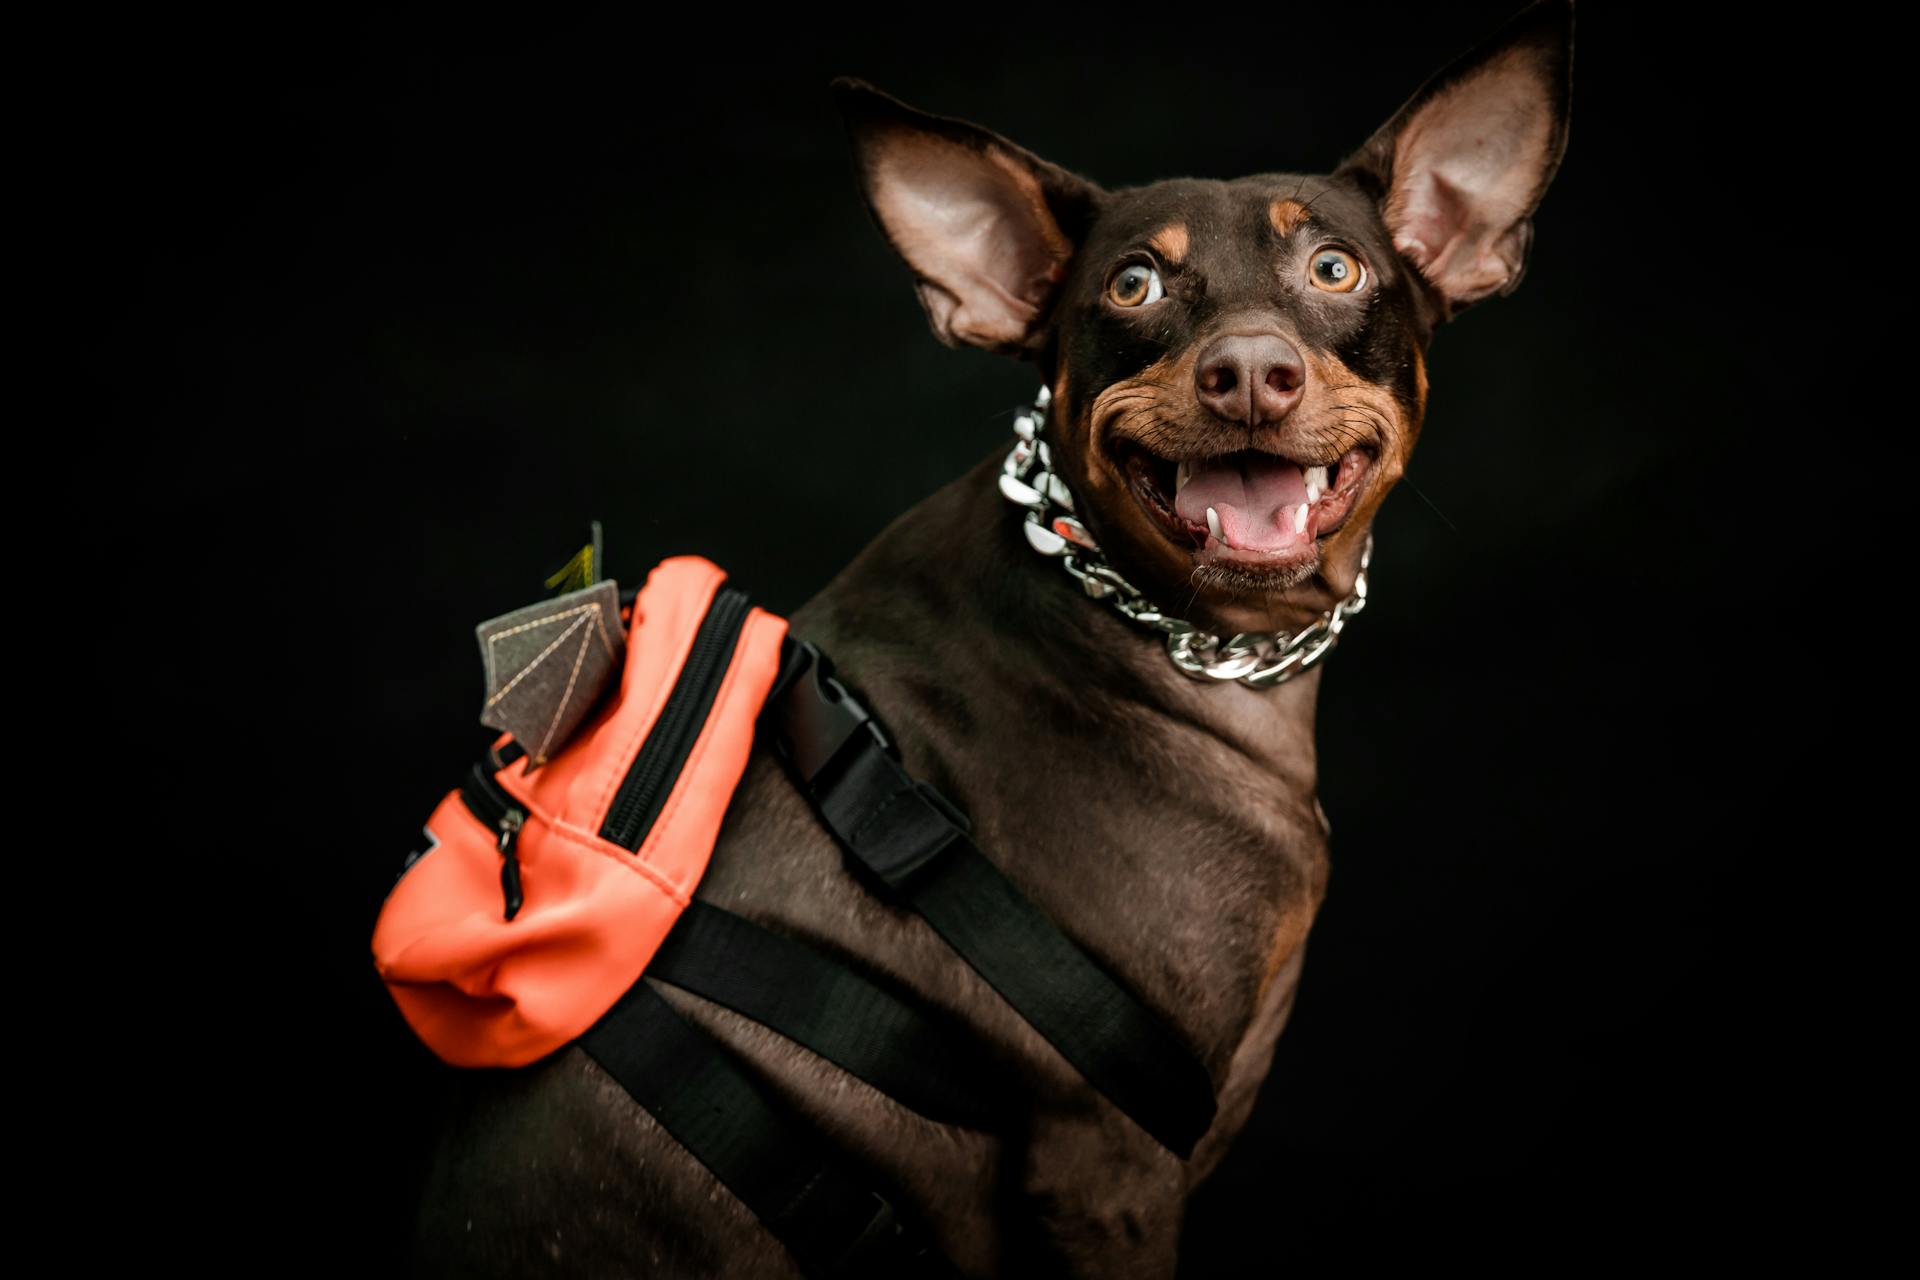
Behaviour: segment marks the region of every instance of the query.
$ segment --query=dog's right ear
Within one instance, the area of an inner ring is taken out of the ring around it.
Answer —
[[[918,112],[857,78],[839,77],[830,86],[846,122],[865,199],[878,227],[916,276],[918,293],[936,337],[949,346],[969,345],[1024,357],[1042,349],[1048,320],[1068,265],[1104,194],[1097,186],[1045,161],[995,133],[965,121]]]
[[[1485,297],[1512,293],[1525,273],[1533,237],[1532,217],[1567,148],[1573,48],[1573,0],[1538,0],[1432,77],[1336,172],[1355,175],[1378,197],[1396,248],[1426,282],[1443,321]]]

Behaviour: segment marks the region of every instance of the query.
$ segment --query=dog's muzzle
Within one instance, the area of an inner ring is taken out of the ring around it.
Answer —
[[[1336,643],[1348,619],[1365,609],[1373,536],[1370,529],[1351,594],[1299,632],[1242,632],[1225,639],[1163,612],[1107,562],[1086,526],[1076,516],[1072,492],[1051,465],[1050,445],[1042,437],[1052,391],[1043,384],[1031,406],[1014,417],[1016,442],[1006,458],[998,484],[1004,497],[1027,511],[1023,528],[1029,544],[1042,555],[1057,558],[1091,598],[1104,600],[1129,620],[1165,635],[1169,657],[1177,668],[1194,678],[1239,682],[1256,689],[1279,685],[1320,662]]]

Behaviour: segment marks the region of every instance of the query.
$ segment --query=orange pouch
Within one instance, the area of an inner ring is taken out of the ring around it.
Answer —
[[[757,719],[778,672],[786,620],[752,605],[715,564],[699,556],[680,556],[658,563],[633,603],[620,681],[605,703],[543,767],[529,773],[525,756],[497,768],[506,735],[460,787],[445,794],[426,822],[427,849],[407,865],[382,906],[371,941],[376,968],[410,1027],[445,1062],[461,1067],[518,1066],[537,1060],[583,1034],[636,982],[668,934],[704,874],[721,822],[750,755]]]

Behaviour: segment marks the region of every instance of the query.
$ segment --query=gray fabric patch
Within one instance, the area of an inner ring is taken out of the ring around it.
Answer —
[[[479,624],[476,630],[485,669],[487,694],[479,719],[483,725],[511,733],[528,754],[528,769],[536,768],[555,755],[584,720],[619,667],[626,636],[619,615],[619,588],[610,578],[589,587],[534,604]]]

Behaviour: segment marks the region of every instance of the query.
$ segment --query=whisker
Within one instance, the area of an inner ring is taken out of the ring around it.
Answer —
[[[1450,530],[1457,535],[1459,530],[1418,486],[1414,482],[1410,476],[1403,473],[1402,478],[1433,511]]]

